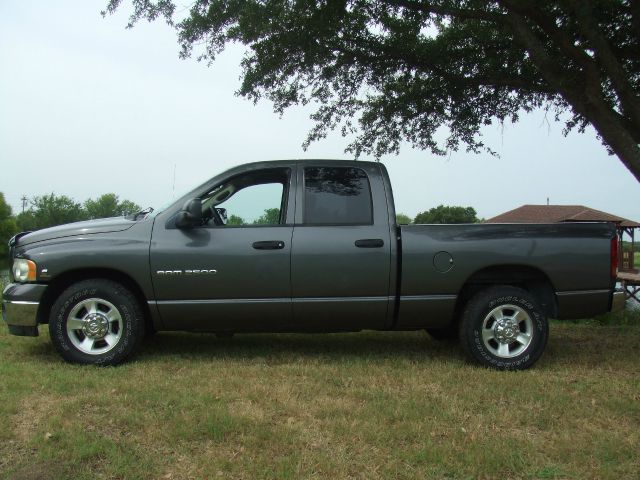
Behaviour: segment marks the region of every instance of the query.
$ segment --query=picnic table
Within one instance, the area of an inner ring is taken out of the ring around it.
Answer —
[[[621,283],[627,299],[633,299],[639,303],[640,303],[640,270],[626,270],[624,271],[619,271],[617,277],[618,281]]]

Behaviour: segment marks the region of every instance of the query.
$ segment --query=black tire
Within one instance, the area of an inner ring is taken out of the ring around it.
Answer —
[[[425,329],[430,336],[436,341],[447,342],[447,341],[452,342],[458,340],[459,333],[456,324],[451,325],[443,328],[429,328]]]
[[[145,335],[145,324],[143,312],[135,296],[119,283],[104,279],[90,279],[81,281],[68,287],[59,297],[52,307],[49,323],[50,336],[56,349],[65,360],[74,363],[102,365],[106,366],[119,364],[131,356]]]
[[[460,324],[460,339],[462,348],[471,360],[484,366],[504,370],[522,370],[531,367],[543,354],[548,338],[548,321],[545,314],[533,296],[525,290],[510,286],[494,286],[481,291],[469,300],[464,310]]]

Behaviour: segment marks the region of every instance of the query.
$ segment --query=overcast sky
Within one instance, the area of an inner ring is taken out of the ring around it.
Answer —
[[[241,47],[230,48],[210,67],[193,60],[179,60],[175,33],[162,22],[125,29],[130,8],[128,1],[116,16],[100,17],[108,0],[1,0],[0,5],[0,189],[16,212],[21,208],[20,198],[54,192],[82,201],[110,191],[144,206],[164,205],[174,194],[174,166],[176,195],[234,165],[251,161],[298,158],[350,158],[343,152],[347,142],[337,133],[303,151],[301,145],[312,124],[308,117],[311,110],[298,107],[279,118],[266,101],[256,105],[233,94],[239,86]],[[616,157],[608,156],[592,130],[563,137],[561,124],[547,123],[543,111],[524,116],[518,124],[488,127],[484,132],[485,142],[500,154],[500,158],[459,152],[443,158],[405,146],[400,154],[381,159],[390,171],[398,210],[411,216],[440,204],[473,206],[481,217],[490,217],[525,204],[581,204],[640,221],[640,186]]]

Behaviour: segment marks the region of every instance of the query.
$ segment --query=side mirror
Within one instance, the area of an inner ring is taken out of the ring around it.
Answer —
[[[186,202],[182,209],[177,214],[175,222],[176,227],[180,229],[188,229],[202,224],[202,203],[200,198],[195,198]]]

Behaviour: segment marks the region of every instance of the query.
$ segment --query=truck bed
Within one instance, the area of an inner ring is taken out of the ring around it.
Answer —
[[[547,301],[545,306],[553,318],[579,318],[605,312],[610,309],[611,295],[614,284],[610,276],[610,245],[616,234],[614,225],[603,223],[576,223],[550,224],[468,224],[446,225],[414,225],[400,226],[401,249],[400,304],[397,328],[404,328],[424,323],[424,311],[439,312],[429,323],[435,327],[446,324],[453,314],[460,296],[480,285],[494,281],[498,277],[532,286],[545,291]]]

